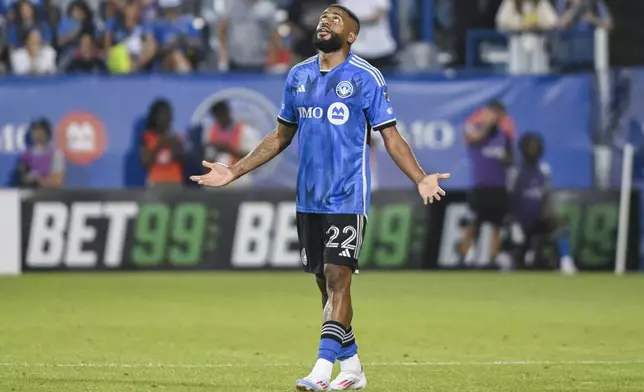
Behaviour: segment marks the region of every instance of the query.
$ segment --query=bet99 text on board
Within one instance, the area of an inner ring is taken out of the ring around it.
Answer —
[[[260,195],[243,192],[208,192],[193,190],[160,196],[142,191],[110,191],[39,191],[26,195],[22,201],[22,270],[158,270],[287,269],[300,268],[302,262],[297,237],[294,193],[289,191]],[[470,216],[465,193],[454,191],[444,203],[427,207],[422,204],[414,191],[382,191],[374,193],[360,259],[360,269],[497,269],[489,256],[490,233],[484,227],[478,241],[479,257],[463,264],[456,250],[463,234],[462,222]],[[618,217],[618,194],[611,192],[560,191],[555,194],[555,207],[560,217],[566,221],[572,236],[573,253],[583,269],[612,269]],[[629,266],[637,267],[638,253],[639,220],[632,218],[628,254]],[[634,195],[633,208],[639,208]]]
[[[24,270],[63,270],[70,269],[93,270],[208,269],[280,269],[299,268],[301,264],[295,221],[294,194],[288,190],[257,198],[244,193],[216,193],[197,191],[185,191],[175,195],[165,195],[161,198],[143,191],[118,191],[73,191],[37,192],[25,197],[22,202],[22,254]],[[421,268],[424,257],[425,229],[424,209],[413,194],[399,193],[375,195],[361,257],[362,266],[366,268]]]

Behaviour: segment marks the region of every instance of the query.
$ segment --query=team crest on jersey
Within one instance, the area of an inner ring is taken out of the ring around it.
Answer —
[[[336,86],[336,90],[335,90],[338,97],[342,98],[346,98],[350,97],[353,93],[353,85],[348,81],[342,81]]]
[[[301,251],[301,261],[304,266],[306,266],[308,262],[307,259],[307,257],[305,249],[303,248]]]

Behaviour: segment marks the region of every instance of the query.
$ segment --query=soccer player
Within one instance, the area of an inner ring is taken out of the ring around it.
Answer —
[[[204,175],[192,176],[192,180],[207,186],[223,186],[271,160],[287,147],[297,131],[299,146],[299,167],[296,202],[298,235],[302,262],[306,271],[315,275],[318,286],[322,294],[323,320],[317,361],[309,375],[296,382],[296,390],[313,391],[363,389],[367,382],[357,355],[358,349],[351,326],[353,314],[350,291],[352,273],[356,272],[370,201],[369,139],[371,129],[381,132],[387,150],[397,165],[417,186],[418,191],[425,204],[440,200],[446,194],[439,186],[439,180],[449,178],[449,174],[426,174],[418,164],[408,144],[399,134],[384,78],[378,70],[349,50],[358,37],[360,22],[350,9],[333,4],[321,14],[313,42],[319,54],[294,66],[288,74],[277,126],[253,151],[230,167],[217,163],[202,163],[212,171]],[[335,360],[340,360],[341,371],[338,377],[330,383]]]

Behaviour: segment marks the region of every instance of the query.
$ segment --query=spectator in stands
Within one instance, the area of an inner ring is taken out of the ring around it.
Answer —
[[[184,73],[192,71],[202,59],[203,53],[202,42],[199,30],[196,29],[194,17],[182,14],[181,5],[181,0],[159,0],[158,3],[164,17],[153,23],[146,36],[143,62],[147,63],[152,60],[157,60],[161,68],[166,71]]]
[[[10,58],[11,67],[15,75],[39,75],[52,74],[56,72],[56,51],[49,45],[42,42],[40,30],[34,28],[26,33],[26,43],[24,47],[15,50],[11,53]]]
[[[31,145],[22,155],[19,166],[20,187],[37,188],[59,188],[63,185],[65,165],[65,159],[63,153],[51,143],[52,133],[50,124],[47,119],[43,118],[32,122],[30,128]]]
[[[360,38],[352,46],[352,51],[366,60],[379,69],[384,70],[394,67],[396,64],[395,54],[397,46],[391,31],[389,15],[392,5],[390,0],[374,0],[370,1],[358,0],[341,0],[339,3],[349,8],[360,18],[361,26],[359,34]]]
[[[11,50],[21,47],[26,44],[24,40],[27,36],[28,32],[35,29],[39,31],[41,40],[47,44],[52,44],[52,32],[47,23],[41,20],[40,14],[37,10],[35,5],[28,0],[20,0],[14,4],[15,14],[15,20],[8,25],[8,39]]]
[[[103,74],[108,72],[105,62],[98,52],[95,45],[93,36],[85,33],[81,38],[79,50],[66,68],[67,73]]]
[[[215,103],[210,110],[211,115],[214,122],[208,131],[208,138],[205,155],[207,160],[210,159],[228,165],[232,165],[251,151],[258,144],[261,139],[259,132],[256,129],[242,121],[234,118],[228,102],[224,100]],[[239,184],[230,185],[236,187],[245,187],[252,184],[252,175],[247,179],[243,176]]]
[[[68,5],[66,16],[61,19],[58,28],[58,39],[59,57],[61,61],[61,65],[65,66],[75,51],[79,48],[81,37],[85,35],[95,36],[96,31],[96,27],[94,23],[92,12],[86,2],[82,0],[75,0]]]
[[[0,14],[7,18],[9,20],[14,20],[18,11],[16,4],[21,0],[0,0]],[[43,12],[46,8],[48,2],[45,0],[28,0],[35,8],[36,12],[41,16],[43,15]]]
[[[136,71],[139,67],[139,61],[143,50],[144,28],[141,22],[140,8],[139,1],[135,0],[127,0],[125,3],[121,12],[107,22],[107,26],[103,41],[104,48],[108,51],[108,57],[114,61],[123,64],[123,69],[112,69],[113,72],[127,72]],[[113,67],[119,67],[118,64]]]
[[[512,145],[515,131],[514,125],[507,113],[504,105],[498,100],[493,100],[485,107],[474,113],[467,121],[465,128],[465,138],[471,162],[474,186],[468,197],[468,201],[474,218],[467,226],[459,248],[462,256],[467,260],[473,256],[474,244],[483,223],[489,223],[493,229],[492,243],[490,247],[490,253],[493,258],[499,256],[501,250],[500,231],[509,209],[509,196],[507,191],[506,176],[507,168],[513,164],[513,149]]]
[[[546,44],[546,37],[545,32],[556,27],[557,23],[557,15],[555,9],[548,0],[504,0],[499,9],[496,18],[497,28],[501,31],[509,33],[509,50],[510,54],[509,71],[514,74],[544,74],[549,72],[550,62]]]
[[[9,18],[13,17],[12,13],[10,4],[8,4],[8,1],[4,0],[0,0],[0,21],[1,21],[0,25],[2,25],[5,20]]]
[[[603,0],[560,0],[561,15],[559,25],[563,31],[556,48],[556,53],[562,64],[563,71],[572,71],[592,69],[594,58],[594,34],[596,28],[612,30],[613,24],[610,12]]]
[[[277,31],[277,22],[275,16],[277,10],[274,4],[267,0],[226,0],[226,7],[218,26],[219,50],[219,67],[220,71],[235,70],[264,70],[268,64],[275,63],[281,44],[281,39]]]
[[[164,189],[168,188],[172,189],[182,187],[183,181],[183,163],[184,157],[183,144],[179,136],[171,130],[173,118],[172,108],[167,100],[159,99],[154,102],[149,111],[147,121],[147,129],[143,136],[143,145],[141,149],[141,156],[142,164],[148,170],[147,183],[149,187]]]
[[[103,10],[108,7],[113,5],[118,6],[118,4],[124,0],[83,0],[92,15],[100,15]],[[76,0],[42,0],[57,7],[62,10],[67,10],[72,3],[76,2]]]
[[[574,27],[580,30],[585,30],[597,28],[602,28],[607,30],[611,30],[613,26],[610,12],[603,0],[567,0],[564,4],[564,12],[559,23],[560,27],[565,28]]]
[[[98,11],[95,11],[95,15],[97,15],[98,19],[102,21],[108,22],[118,17],[118,16],[123,10],[125,6],[126,0],[107,0],[100,3]],[[105,29],[107,29],[107,26],[101,26]],[[104,35],[105,31],[102,31],[103,35]]]

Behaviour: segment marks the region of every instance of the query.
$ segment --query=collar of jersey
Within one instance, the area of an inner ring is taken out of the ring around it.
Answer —
[[[316,70],[320,75],[324,71],[327,75],[332,72],[343,67],[344,65],[348,63],[350,59],[354,56],[352,52],[350,50],[348,57],[345,59],[346,60],[334,68],[329,70],[321,70],[320,67],[320,61],[319,63],[320,57],[318,53],[317,58],[315,62],[314,61]]]

